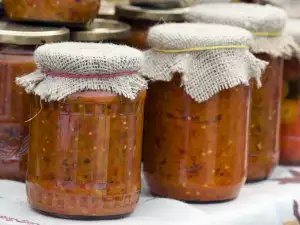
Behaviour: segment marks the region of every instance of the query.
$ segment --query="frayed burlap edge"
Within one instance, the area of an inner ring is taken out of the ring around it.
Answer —
[[[21,86],[25,89],[27,93],[31,93],[40,96],[42,100],[49,101],[59,101],[76,92],[92,90],[95,91],[105,91],[113,93],[124,96],[134,101],[140,91],[147,89],[147,81],[143,78],[137,74],[125,76],[121,76],[112,78],[68,78],[54,77],[48,76],[37,70],[34,72],[16,79],[16,83]]]
[[[257,54],[260,53],[265,53],[270,55],[273,57],[281,57],[285,59],[289,59],[293,57],[296,57],[300,59],[300,49],[299,47],[292,37],[288,35],[281,35],[283,36],[275,37],[255,37],[254,41],[251,44],[250,52]]]
[[[175,73],[178,73],[182,75],[182,82],[181,84],[186,92],[196,101],[200,103],[207,100],[222,90],[232,88],[242,84],[249,86],[249,80],[253,78],[257,81],[257,86],[261,88],[261,83],[260,79],[268,64],[269,63],[257,58],[247,50],[241,50],[241,56],[240,61],[234,62],[240,70],[234,74],[234,70],[224,71],[219,70],[220,74],[215,74],[215,77],[222,77],[222,82],[209,81],[208,77],[205,81],[201,80],[201,76],[209,77],[209,76],[208,72],[204,69],[207,64],[205,60],[200,62],[199,58],[201,58],[201,52],[177,53],[165,53],[149,50],[145,52],[145,61],[147,62],[140,71],[141,75],[146,77],[151,81],[166,81],[168,82],[172,80]],[[225,61],[213,62],[215,68],[218,68],[218,63],[223,64]],[[196,63],[194,62],[199,62],[197,68],[192,69],[191,65]],[[231,77],[226,76],[231,73]],[[193,75],[197,74],[197,78]]]

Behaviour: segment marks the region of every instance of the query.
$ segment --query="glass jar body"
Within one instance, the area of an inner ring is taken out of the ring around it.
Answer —
[[[284,64],[283,87],[282,95],[283,97],[281,115],[281,127],[280,150],[280,164],[289,165],[300,165],[300,64],[297,58],[294,58],[290,60],[285,60]]]
[[[180,86],[180,80],[177,76],[172,82],[156,82],[151,84],[146,98],[144,140],[143,145],[144,173],[151,191],[155,195],[186,201],[205,202],[225,201],[236,198],[246,179],[246,162],[248,138],[248,129],[250,94],[250,88],[242,86],[222,91],[205,102],[197,103]]]
[[[257,181],[264,180],[268,178],[278,163],[279,157],[279,139],[280,117],[282,83],[283,65],[283,59],[279,58],[273,58],[264,54],[259,54],[256,56],[270,63],[262,76],[262,88],[257,88],[256,84],[252,83],[252,100],[250,124],[250,138],[248,161],[248,169],[247,182]]]
[[[90,22],[97,17],[100,5],[100,0],[83,0],[79,1],[69,0],[60,1],[54,0],[28,0],[24,1],[14,0],[3,0],[4,10],[5,8],[6,13],[11,20],[17,21],[36,22],[56,23],[71,24],[85,24]]]
[[[29,98],[24,89],[16,85],[15,78],[34,71],[36,67],[33,58],[34,47],[27,47],[11,45],[1,45],[0,47],[0,110],[0,179],[4,179],[15,180],[24,182],[27,168],[28,146],[28,123],[24,122],[29,119]]]
[[[120,96],[102,92],[83,92],[69,96],[65,102],[48,102],[40,101],[38,97],[33,97],[31,104],[31,116],[37,115],[32,121],[30,127],[30,147],[28,173],[26,182],[28,199],[31,206],[38,210],[51,215],[75,219],[104,218],[119,218],[131,213],[135,209],[139,196],[141,182],[140,173],[143,120],[143,111],[145,92],[143,92],[133,101]]]

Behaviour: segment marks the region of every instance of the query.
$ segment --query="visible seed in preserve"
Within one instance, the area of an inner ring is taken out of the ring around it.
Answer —
[[[257,149],[261,150],[262,149],[262,145],[260,141],[257,145]]]
[[[92,134],[92,132],[87,133],[91,136]]]
[[[87,158],[87,159],[84,160],[84,163],[88,164],[92,161],[91,160]]]
[[[207,154],[209,154],[209,155],[213,153],[213,151],[212,150],[208,150]]]
[[[206,129],[206,125],[202,125],[201,127],[202,129]]]

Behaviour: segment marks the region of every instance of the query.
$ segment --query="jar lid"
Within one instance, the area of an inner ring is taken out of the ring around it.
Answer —
[[[93,20],[95,21],[84,30],[71,32],[71,40],[74,41],[84,41],[97,42],[107,40],[120,40],[125,39],[129,36],[130,30],[131,27],[129,25],[115,20],[103,19],[98,18],[98,19]]]
[[[300,19],[289,19],[286,25],[286,32],[293,37],[296,43],[300,46]]]
[[[128,5],[122,4],[124,5],[116,5],[116,16],[125,18],[130,19],[137,20],[141,19],[142,20],[159,21],[172,22],[178,22],[183,21],[185,20],[184,15],[189,11],[189,7],[185,8],[180,8],[165,10],[154,10],[136,6]]]
[[[61,100],[68,96],[77,92],[86,91],[104,91],[124,96],[130,99],[135,99],[139,92],[147,88],[147,84],[146,80],[138,75],[138,72],[141,68],[143,64],[143,53],[136,49],[123,45],[118,45],[103,43],[63,42],[61,43],[54,43],[42,45],[35,50],[34,57],[38,69],[34,72],[17,79],[17,84],[24,87],[28,93],[33,93],[41,97],[41,99],[49,101],[56,101]]]
[[[215,23],[237,26],[248,30],[256,36],[264,36],[269,37],[280,36],[282,31],[285,26],[287,19],[287,15],[285,11],[279,8],[272,6],[268,5],[264,5],[241,3],[216,3],[212,4],[204,4],[193,7],[189,11],[186,16],[187,20],[194,22]]]
[[[67,28],[45,27],[18,24],[4,21],[0,21],[0,43],[10,44],[23,45],[37,45],[52,42],[65,41],[69,40],[69,31]]]
[[[149,7],[156,9],[165,9],[180,8],[189,7],[197,3],[200,0],[163,0],[165,1],[157,0],[130,0],[130,4],[136,6],[146,7],[151,8]]]

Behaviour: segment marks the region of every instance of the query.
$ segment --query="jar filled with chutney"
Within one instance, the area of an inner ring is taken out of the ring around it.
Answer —
[[[147,85],[145,79],[139,76],[137,72],[141,67],[143,60],[143,53],[127,46],[108,44],[67,42],[55,44],[49,44],[39,47],[35,52],[35,59],[38,69],[34,72],[17,79],[17,83],[33,95],[30,102],[31,115],[30,128],[30,141],[26,185],[28,200],[31,207],[48,215],[74,219],[114,219],[123,217],[133,212],[138,200],[142,181],[140,176],[144,102]]]
[[[252,33],[254,40],[250,46],[250,51],[259,58],[269,62],[268,66],[262,77],[262,88],[258,89],[255,85],[252,84],[252,100],[250,126],[248,165],[248,172],[247,179],[249,182],[265,180],[269,177],[273,170],[278,165],[279,157],[279,138],[281,98],[282,88],[283,59],[292,57],[298,48],[291,36],[287,35],[282,32],[285,26],[287,19],[286,13],[281,9],[268,5],[264,5],[240,3],[228,3],[226,4],[208,4],[192,7],[187,16],[188,20],[194,22],[203,22],[225,24],[240,27],[246,29]]]
[[[130,36],[127,40],[125,44],[144,50],[149,48],[149,47],[146,41],[147,35],[149,28],[159,23],[168,22],[184,22],[184,15],[188,10],[188,8],[164,9],[151,9],[139,6],[127,5],[123,4],[121,5],[117,5],[115,11],[116,15],[119,20],[124,21],[131,25],[132,28]]]
[[[280,163],[286,165],[300,165],[300,64],[299,60],[300,56],[299,51],[297,55],[296,53],[293,58],[285,60],[284,64],[283,87],[282,96],[281,125],[280,154]],[[289,19],[286,26],[286,30],[287,34],[292,35],[294,39],[300,48],[300,19]]]
[[[152,49],[145,52],[145,58],[146,64],[140,72],[150,80],[149,88],[146,99],[145,112],[144,140],[143,145],[144,175],[153,195],[194,202],[217,202],[231,200],[237,197],[246,180],[246,169],[248,142],[248,128],[250,104],[250,79],[257,80],[260,86],[260,76],[267,63],[256,58],[249,51],[249,45],[252,40],[251,33],[243,29],[229,26],[208,24],[176,23],[153,26],[149,31],[148,42]]]
[[[7,15],[11,20],[21,22],[31,22],[53,24],[66,24],[70,25],[85,24],[91,23],[93,19],[97,17],[100,6],[100,0],[34,0],[25,0],[21,1],[17,0],[3,0],[4,9]]]
[[[24,182],[27,168],[28,136],[28,123],[26,122],[29,118],[29,98],[23,88],[19,87],[15,84],[15,78],[25,73],[33,72],[36,68],[33,57],[33,53],[36,46],[48,42],[64,41],[69,39],[69,32],[67,29],[26,26],[0,21],[0,71],[1,75],[0,84],[0,179],[6,179],[20,181]]]
[[[84,29],[76,30],[71,30],[71,39],[72,41],[81,42],[108,42],[117,44],[121,44],[125,43],[130,34],[130,29],[132,28],[128,24],[114,20],[108,19],[97,18],[89,25]]]

